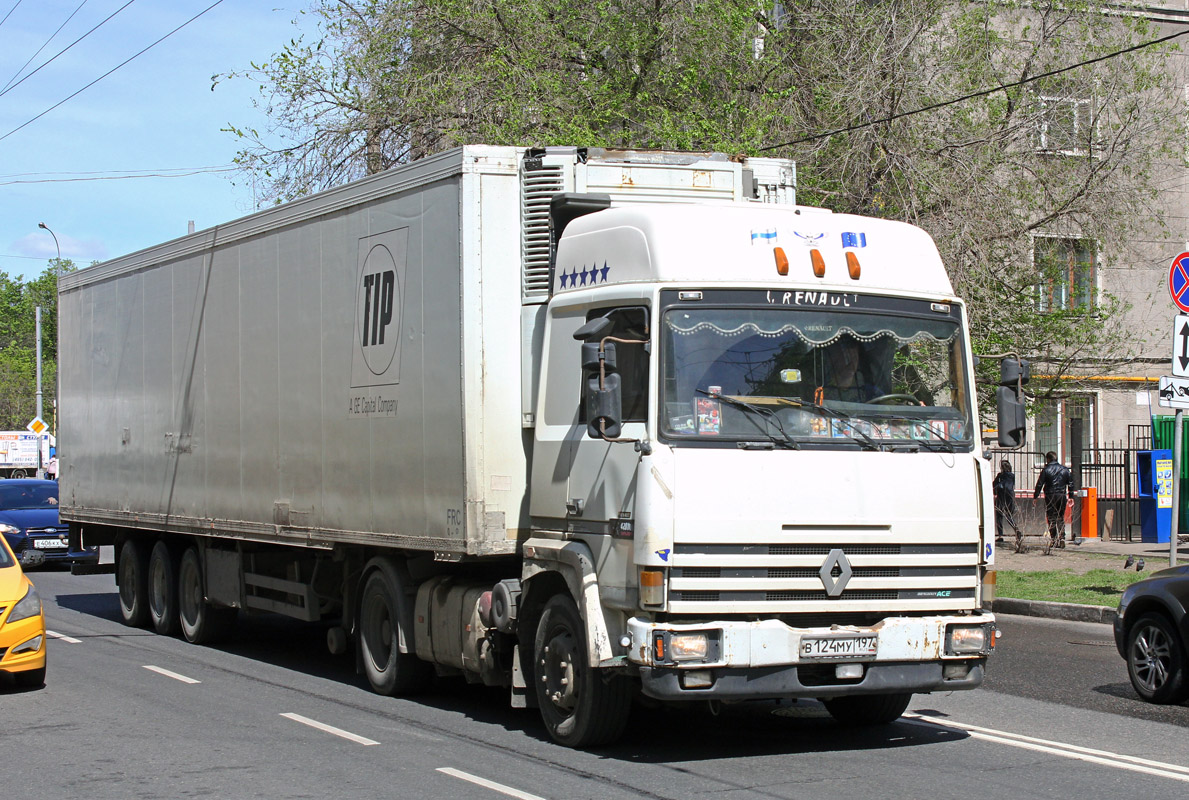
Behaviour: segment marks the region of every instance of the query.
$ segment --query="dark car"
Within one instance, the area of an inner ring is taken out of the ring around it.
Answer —
[[[94,563],[98,561],[98,548],[73,551],[69,548],[67,526],[60,524],[58,512],[58,485],[56,481],[37,479],[0,479],[0,531],[17,557],[27,548],[43,553],[46,563]]]
[[[1126,660],[1131,683],[1142,699],[1148,702],[1162,704],[1180,703],[1189,697],[1189,653],[1186,649],[1189,635],[1189,566],[1177,566],[1154,573],[1150,578],[1131,585],[1123,592],[1114,625],[1115,641],[1120,654]]]

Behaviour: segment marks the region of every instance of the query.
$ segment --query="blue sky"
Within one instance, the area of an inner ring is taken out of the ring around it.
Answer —
[[[208,172],[184,177],[120,177],[148,172],[229,166],[240,146],[235,137],[220,130],[230,124],[263,129],[266,118],[251,105],[258,86],[246,80],[222,82],[212,91],[211,76],[267,59],[304,30],[314,31],[306,0],[226,0],[99,82],[33,122],[28,122],[213,4],[211,0],[0,0],[0,52],[0,264],[0,269],[12,277],[40,274],[56,254],[53,237],[37,225],[42,221],[56,234],[62,256],[83,266],[185,235],[191,219],[199,230],[251,213],[255,205],[250,183],[237,174]],[[1,88],[47,61],[127,3],[113,18],[24,82],[5,90]],[[51,34],[77,10],[73,17],[51,41]]]

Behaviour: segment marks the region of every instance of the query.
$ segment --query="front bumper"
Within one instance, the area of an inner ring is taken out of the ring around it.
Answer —
[[[832,626],[828,628],[795,628],[778,620],[748,621],[708,621],[703,624],[666,624],[635,617],[627,621],[631,644],[628,660],[639,665],[644,694],[661,700],[689,700],[711,697],[729,699],[792,697],[826,697],[855,694],[912,693],[976,688],[983,681],[985,660],[992,646],[995,623],[993,614],[887,618],[872,626]],[[712,641],[705,659],[676,662],[661,660],[654,643],[661,637],[691,632],[707,632]],[[803,646],[815,638],[853,635],[876,638],[875,654],[813,657],[802,656]],[[980,626],[986,629],[986,648],[977,652],[953,652],[946,639],[949,626]]]
[[[6,622],[7,611],[0,615],[0,672],[13,673],[42,668],[46,663],[46,634],[44,616],[39,615],[11,623]],[[25,645],[40,636],[40,642],[35,649],[26,649],[20,652]]]

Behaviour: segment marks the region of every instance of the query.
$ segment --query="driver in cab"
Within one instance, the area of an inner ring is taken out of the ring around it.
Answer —
[[[843,337],[826,348],[824,363],[825,371],[823,385],[819,390],[820,399],[850,402],[866,402],[884,393],[879,387],[867,380],[863,370],[863,352],[859,343],[852,338]]]

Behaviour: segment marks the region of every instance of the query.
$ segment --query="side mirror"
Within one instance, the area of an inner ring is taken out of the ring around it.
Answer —
[[[586,398],[587,434],[594,439],[619,438],[621,431],[622,409],[622,395],[620,377],[617,373],[606,374],[601,388],[599,376],[595,375],[588,378]]]
[[[1012,356],[1001,360],[999,386],[997,390],[997,414],[998,442],[1001,447],[1010,448],[1019,448],[1026,442],[1026,415],[1022,387],[1030,381],[1030,362]]]
[[[1026,438],[1026,421],[1025,404],[1014,389],[1002,386],[997,388],[997,410],[998,444],[1005,448],[1018,448],[1024,445]]]
[[[599,317],[590,320],[574,332],[573,337],[575,340],[587,342],[597,342],[613,329],[614,324],[612,320],[606,317]]]
[[[22,567],[34,567],[42,565],[45,559],[44,553],[36,550],[26,549],[22,551],[19,559]]]

